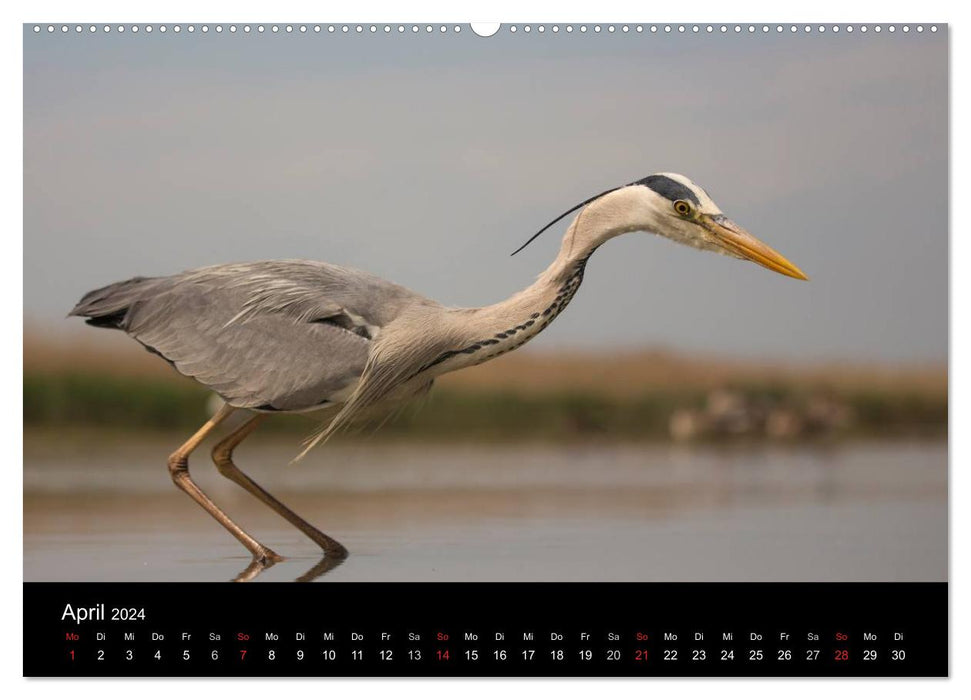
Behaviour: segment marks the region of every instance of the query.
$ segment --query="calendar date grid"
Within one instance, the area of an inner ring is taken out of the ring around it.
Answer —
[[[947,676],[947,584],[360,584],[238,587],[216,584],[25,584],[25,675],[94,676],[236,675],[373,676],[385,675],[792,676]]]

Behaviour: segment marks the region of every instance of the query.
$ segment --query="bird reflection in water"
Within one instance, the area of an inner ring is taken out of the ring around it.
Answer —
[[[325,575],[346,561],[346,557],[338,557],[325,555],[301,575],[294,579],[295,582],[311,582]],[[276,565],[280,561],[260,560],[253,559],[247,567],[230,581],[240,583],[249,582],[255,579],[268,569]]]

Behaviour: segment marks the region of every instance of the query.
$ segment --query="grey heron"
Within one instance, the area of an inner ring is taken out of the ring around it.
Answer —
[[[562,312],[580,287],[588,259],[607,240],[630,231],[650,232],[698,249],[748,260],[792,278],[808,279],[796,266],[728,219],[703,189],[682,175],[661,172],[586,199],[549,223],[521,247],[566,216],[579,210],[564,234],[558,256],[531,286],[494,305],[477,308],[449,308],[403,287],[364,272],[321,262],[294,260],[215,265],[165,277],[137,277],[88,292],[70,313],[94,326],[122,330],[179,371],[211,389],[225,401],[221,408],[167,460],[172,480],[250,550],[255,565],[269,565],[283,558],[242,530],[191,480],[187,459],[200,443],[234,412],[247,411],[253,415],[215,445],[211,455],[219,472],[254,495],[320,546],[328,558],[343,559],[348,552],[341,544],[306,522],[240,470],[233,462],[233,452],[267,414],[323,411],[323,426],[300,455],[348,424],[427,392],[437,376],[487,361],[518,348],[541,332]]]

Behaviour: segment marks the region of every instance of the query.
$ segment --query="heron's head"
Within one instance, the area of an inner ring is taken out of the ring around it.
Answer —
[[[802,271],[779,253],[757,239],[724,215],[708,194],[685,176],[673,173],[658,173],[597,195],[576,206],[556,219],[529,240],[527,244],[551,225],[579,208],[575,229],[580,230],[587,226],[594,246],[613,236],[632,231],[647,231],[698,249],[711,251],[754,262],[778,273],[801,280],[808,279]]]

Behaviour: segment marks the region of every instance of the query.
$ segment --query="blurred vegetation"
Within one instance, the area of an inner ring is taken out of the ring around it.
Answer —
[[[641,395],[598,393],[587,388],[570,391],[552,387],[545,391],[524,393],[501,388],[443,386],[435,388],[429,397],[406,408],[382,426],[379,435],[401,439],[555,440],[580,439],[667,440],[671,416],[678,410],[701,410],[710,392],[698,387],[651,389]],[[108,372],[24,372],[24,427],[103,427],[193,431],[207,418],[210,392],[191,381],[149,376],[114,376]],[[904,435],[946,436],[948,411],[947,393],[907,389],[849,387],[841,392],[828,386],[821,389],[851,411],[855,419],[840,435],[886,438]],[[721,385],[751,402],[800,407],[821,390],[802,384],[777,382],[747,382]],[[299,417],[277,417],[266,422],[267,429],[305,433],[316,419],[312,413]],[[370,436],[374,431],[365,427],[359,433]]]

